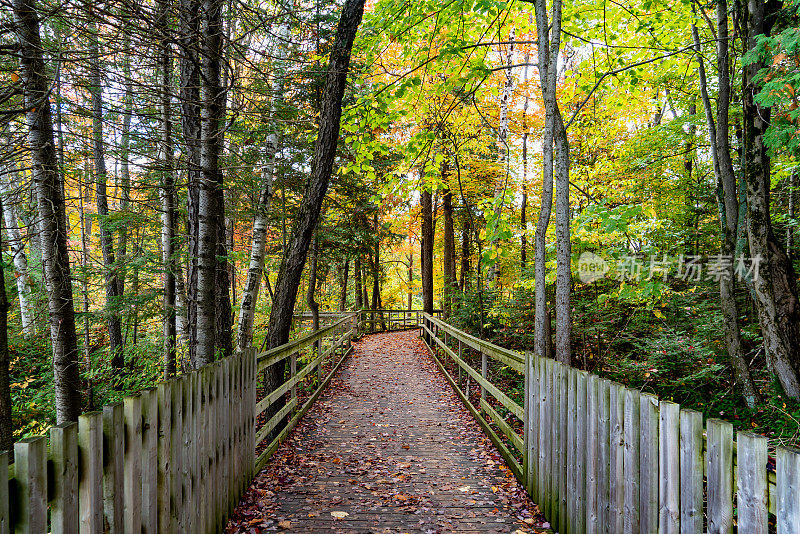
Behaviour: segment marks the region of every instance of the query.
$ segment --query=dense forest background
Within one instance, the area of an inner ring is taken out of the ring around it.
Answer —
[[[229,0],[68,1],[0,0],[0,193],[3,214],[1,303],[7,310],[7,348],[0,335],[0,399],[3,445],[135,391],[173,374],[252,345],[272,346],[279,341],[273,301],[295,303],[288,274],[298,257],[303,274],[294,286],[298,312],[439,308],[456,324],[498,344],[544,353],[789,443],[800,440],[800,302],[797,294],[800,37],[797,0],[761,0],[515,1],[477,0],[368,2],[352,49],[346,85],[341,104],[341,128],[330,119],[337,26],[360,2],[331,3]],[[332,149],[330,185],[315,189],[325,146]],[[333,146],[322,143],[323,132],[333,132]]]

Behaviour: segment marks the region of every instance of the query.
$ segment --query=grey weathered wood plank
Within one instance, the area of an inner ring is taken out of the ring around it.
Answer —
[[[703,477],[704,470],[703,461],[703,418],[701,412],[685,409],[681,409],[680,414],[680,462],[681,480],[680,484],[681,502],[681,533],[686,534],[701,534],[703,530],[703,502],[704,498]]]
[[[78,430],[77,423],[66,423],[50,428],[50,463],[52,467],[51,487],[49,503],[51,519],[51,533],[56,534],[77,534],[79,530],[78,485]],[[9,479],[0,472],[0,483],[4,483]]]
[[[575,371],[576,397],[576,433],[575,462],[576,466],[575,479],[575,498],[574,527],[571,532],[582,534],[586,527],[587,505],[586,497],[587,485],[587,438],[588,426],[587,387],[588,373],[584,371]]]
[[[609,492],[610,500],[608,525],[607,532],[614,533],[622,533],[624,529],[624,410],[625,403],[624,388],[620,383],[611,383],[609,391],[609,397],[610,417],[609,421],[610,435],[610,471]]]
[[[659,507],[659,414],[657,397],[643,393],[640,397],[640,440],[639,459],[640,485],[639,508],[640,530],[641,534],[652,534],[658,531]]]
[[[767,473],[766,469],[768,457],[767,450],[768,442],[766,437],[747,432],[737,432],[737,525],[738,531],[750,534],[768,534],[767,489]],[[800,480],[796,480],[796,485]]]
[[[105,454],[103,465],[103,492],[104,502],[103,511],[107,529],[112,533],[124,533],[123,511],[124,507],[124,448],[125,444],[124,415],[124,409],[121,401],[103,407],[103,445]]]
[[[78,426],[79,461],[79,490],[80,530],[81,534],[99,534],[104,532],[103,516],[103,455],[97,453],[103,449],[103,413],[98,411],[85,413],[79,417]]]
[[[44,534],[47,530],[47,482],[46,459],[46,438],[41,436],[20,440],[14,444],[15,474],[18,490],[18,514],[14,531],[23,534]]]
[[[567,456],[568,412],[568,383],[567,376],[568,366],[559,363],[559,411],[560,417],[558,423],[560,426],[560,433],[558,463],[559,471],[559,527],[561,532],[567,532],[567,514],[566,510],[568,497],[567,490]]]
[[[0,451],[0,534],[9,534],[11,530],[11,523],[10,508],[9,504],[11,499],[10,491],[9,476],[8,451]]]
[[[170,444],[170,470],[171,474],[170,495],[170,532],[180,532],[184,530],[183,512],[180,505],[183,497],[184,474],[183,465],[183,416],[184,404],[183,389],[184,379],[175,379],[171,381],[170,394],[171,413]]]
[[[597,478],[598,486],[598,502],[597,513],[601,532],[609,532],[610,522],[610,462],[611,458],[610,449],[610,381],[602,378],[598,383],[598,456],[598,474]]]
[[[707,423],[707,453],[706,457],[707,473],[707,508],[708,530],[709,534],[726,534],[732,532],[733,528],[733,428],[731,424],[717,419],[709,419]]]
[[[141,533],[142,477],[141,479],[142,423],[141,395],[135,395],[124,399],[124,416],[125,438],[124,465],[124,527],[126,532]]]
[[[598,435],[600,423],[599,418],[599,378],[595,375],[589,375],[587,381],[587,420],[586,451],[586,511],[585,530],[587,534],[596,534],[600,532],[601,528],[598,515],[598,483],[599,459],[598,454],[599,450]]]
[[[776,465],[777,477],[776,483],[777,487],[777,534],[795,534],[800,531],[800,485],[798,481],[800,477],[800,449],[779,447],[777,451]]]
[[[141,395],[142,403],[142,420],[141,424],[142,432],[141,470],[142,484],[142,500],[141,504],[142,530],[143,534],[156,534],[158,526],[158,396],[155,387],[143,391]]]
[[[550,364],[549,395],[551,400],[550,405],[552,411],[551,428],[550,456],[549,469],[550,481],[549,485],[551,494],[549,507],[551,519],[551,524],[556,528],[560,527],[559,505],[560,499],[559,493],[560,487],[559,475],[560,473],[560,452],[561,430],[559,367],[560,363],[554,360]]]
[[[623,454],[624,474],[624,516],[623,525],[625,534],[639,534],[640,530],[639,500],[640,492],[640,472],[639,465],[640,453],[639,449],[640,441],[640,395],[638,391],[626,388],[624,392],[625,399],[624,428],[624,450]]]
[[[173,486],[172,481],[172,465],[171,461],[172,455],[172,389],[174,380],[159,383],[157,390],[158,414],[158,453],[158,532],[166,533],[171,531],[171,506]]]
[[[661,400],[659,407],[659,534],[680,534],[680,406],[675,403]]]
[[[566,532],[569,534],[575,532],[576,500],[576,475],[577,471],[576,464],[577,445],[576,444],[577,410],[576,397],[576,370],[571,367],[567,369],[567,412],[566,419],[567,425],[566,448],[566,491],[567,503],[565,511],[565,515],[567,519]]]

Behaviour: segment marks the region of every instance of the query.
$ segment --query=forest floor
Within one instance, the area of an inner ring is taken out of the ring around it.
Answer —
[[[549,527],[488,440],[436,368],[416,330],[398,333],[378,334],[362,338],[326,392],[256,478],[231,517],[226,533],[285,530],[295,532],[512,532],[517,534],[539,532]]]

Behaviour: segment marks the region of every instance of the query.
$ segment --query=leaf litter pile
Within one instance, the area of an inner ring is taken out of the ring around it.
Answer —
[[[321,398],[257,476],[227,524],[226,533],[258,533],[276,531],[309,532],[511,532],[516,534],[542,532],[549,527],[488,440],[441,376],[415,331],[372,335],[361,340]]]

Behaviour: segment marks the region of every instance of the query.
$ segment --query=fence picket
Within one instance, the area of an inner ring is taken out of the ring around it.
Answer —
[[[640,397],[640,445],[639,454],[640,490],[639,505],[640,533],[645,534],[652,534],[658,532],[659,506],[659,420],[658,399],[653,395],[643,393]]]
[[[141,465],[142,489],[141,515],[142,521],[142,533],[147,534],[156,534],[158,526],[158,396],[155,387],[143,392],[141,396],[142,402],[142,419],[141,424],[142,434]]]
[[[588,410],[587,405],[587,388],[588,372],[575,370],[576,395],[576,400],[576,464],[575,481],[576,489],[574,499],[575,499],[574,526],[572,533],[583,533],[586,528],[587,503],[586,499],[587,485],[587,434],[588,430],[587,425]]]
[[[31,438],[24,439],[14,444],[15,476],[18,488],[18,511],[15,532],[22,534],[39,534],[47,531],[47,483],[46,460],[46,440],[42,435]]]
[[[103,440],[104,444],[103,481],[103,497],[104,501],[103,510],[106,527],[111,533],[124,533],[123,517],[124,503],[124,462],[123,464],[125,442],[124,415],[124,409],[121,401],[103,407]]]
[[[50,461],[52,468],[50,499],[51,529],[52,534],[77,534],[79,528],[78,505],[78,482],[77,478],[78,462],[78,430],[76,422],[53,426],[50,430]],[[0,483],[7,483],[8,477],[0,472]],[[0,467],[2,467],[2,459],[0,459]],[[0,524],[0,532],[4,531]],[[1,502],[4,495],[0,495]]]
[[[598,469],[597,478],[598,488],[597,493],[598,499],[597,512],[600,531],[606,533],[610,528],[610,400],[610,381],[602,378],[598,383],[598,460],[597,465]]]
[[[680,528],[680,405],[667,401],[661,401],[659,407],[659,534],[679,534]]]
[[[640,410],[641,404],[640,395],[637,390],[625,388],[624,393],[625,398],[624,427],[624,450],[623,454],[624,484],[624,511],[623,530],[624,534],[639,534],[640,528],[639,500],[640,496],[640,471],[639,467],[640,453]]]
[[[9,473],[8,472],[8,451],[0,451],[0,534],[9,534],[11,530],[10,503]]]
[[[550,522],[557,530],[560,524],[559,507],[560,498],[559,495],[560,481],[559,483],[560,464],[561,460],[560,455],[560,448],[561,430],[560,426],[561,416],[560,412],[559,369],[560,363],[551,359],[549,371],[549,388],[550,408],[552,412],[551,420],[550,461],[548,462],[550,498],[549,502]]]
[[[731,424],[717,419],[709,419],[707,423],[707,483],[708,503],[707,507],[708,529],[709,534],[726,534],[732,532],[733,526],[733,488],[732,483],[733,461],[733,428]]]
[[[768,488],[766,467],[768,458],[767,449],[767,438],[747,432],[738,432],[737,437],[737,525],[738,531],[750,534],[767,534],[768,528],[767,495]]]
[[[587,534],[594,534],[599,533],[601,528],[598,515],[598,460],[598,452],[599,448],[598,435],[600,423],[599,418],[599,377],[590,374],[587,381],[587,435],[586,458],[586,513],[585,530]]]
[[[559,470],[558,478],[559,480],[559,516],[559,532],[567,532],[567,514],[566,510],[568,497],[567,488],[567,436],[569,424],[568,419],[568,383],[567,376],[568,366],[559,363],[559,370],[558,374],[559,384],[559,423],[561,427],[560,431],[559,450],[557,463]]]
[[[576,408],[576,372],[574,368],[569,367],[566,371],[567,389],[567,411],[566,422],[567,428],[566,451],[566,490],[565,495],[567,499],[565,513],[567,519],[566,532],[571,533],[575,531],[575,525],[576,505],[575,501],[576,493],[576,475],[577,471],[576,460],[577,449],[576,436],[577,417]]]
[[[98,411],[85,413],[79,417],[78,425],[79,465],[80,473],[78,478],[79,486],[80,534],[99,534],[104,532],[103,517],[103,454],[97,452],[103,450],[103,413]]]
[[[778,447],[776,468],[777,474],[777,534],[795,534],[800,531],[800,487],[797,482],[800,477],[800,449]]]
[[[609,516],[607,532],[614,533],[622,533],[624,528],[624,413],[625,399],[623,386],[618,383],[611,383],[609,390],[610,417],[609,421],[610,435],[610,489],[609,493],[610,499]]]
[[[174,379],[171,383],[170,391],[171,405],[170,453],[171,461],[171,491],[170,518],[171,532],[184,532],[184,520],[183,507],[180,506],[183,498],[184,475],[183,460],[183,410],[184,406],[183,395],[184,379]]]
[[[704,498],[703,479],[703,418],[701,413],[693,410],[684,409],[680,410],[680,469],[681,475],[680,488],[681,514],[680,518],[682,534],[701,534],[703,530],[703,502]]]
[[[173,381],[159,383],[157,390],[158,414],[158,450],[158,532],[162,533],[171,532],[171,521],[172,467],[171,461],[172,441],[172,389]]]
[[[141,459],[141,438],[142,424],[141,395],[135,395],[124,399],[125,450],[124,455],[124,525],[126,533],[141,533],[141,506],[142,498]]]

